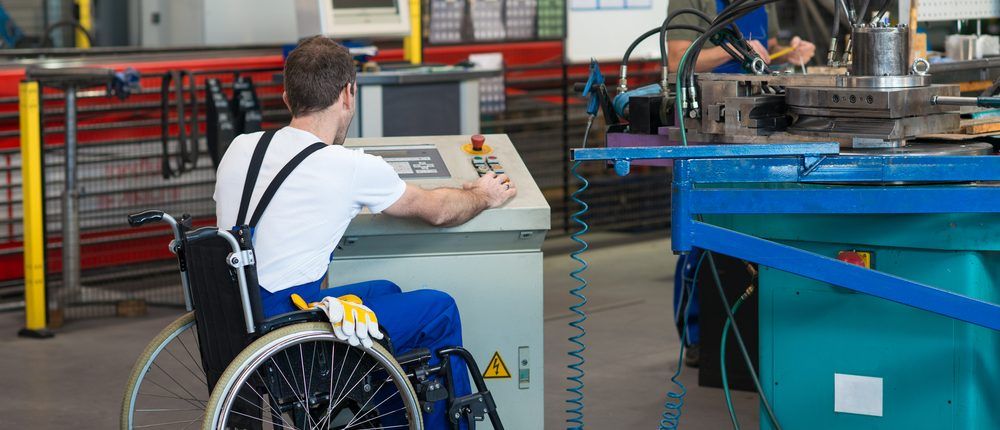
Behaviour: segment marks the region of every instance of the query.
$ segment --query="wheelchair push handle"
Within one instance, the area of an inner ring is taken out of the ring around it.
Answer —
[[[128,215],[128,222],[131,227],[138,227],[153,222],[157,222],[163,220],[166,215],[163,211],[153,210],[147,210],[142,212]]]
[[[128,215],[128,222],[131,227],[139,227],[154,222],[165,222],[171,226],[176,242],[180,242],[184,233],[188,230],[192,228],[193,221],[190,215],[184,214],[179,221],[169,214],[163,211],[155,210],[147,210],[142,212]]]

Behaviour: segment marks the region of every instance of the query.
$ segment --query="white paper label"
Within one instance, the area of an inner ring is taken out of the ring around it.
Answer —
[[[883,378],[834,373],[834,395],[835,399],[834,411],[838,412],[880,417],[883,416]]]

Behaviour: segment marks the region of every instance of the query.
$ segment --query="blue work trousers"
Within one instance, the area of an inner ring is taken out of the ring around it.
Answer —
[[[442,348],[462,345],[460,315],[454,299],[446,293],[434,290],[419,290],[404,292],[394,283],[383,280],[371,281],[325,289],[321,289],[322,280],[272,293],[261,288],[261,298],[265,318],[296,310],[290,299],[290,294],[297,293],[307,302],[317,302],[328,296],[337,297],[352,294],[357,296],[376,314],[381,328],[390,338],[396,354],[401,355],[418,348],[428,348],[432,352],[431,365],[436,365],[439,359],[434,352]],[[456,397],[467,395],[471,392],[469,376],[465,362],[453,356],[451,366]],[[434,412],[424,415],[424,428],[430,430],[451,428],[446,414],[447,402],[443,400],[434,405]]]

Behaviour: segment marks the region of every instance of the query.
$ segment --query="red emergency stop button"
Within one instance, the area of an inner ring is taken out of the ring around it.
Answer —
[[[846,263],[869,269],[871,269],[871,253],[862,251],[840,251],[837,256],[837,259]]]
[[[479,152],[483,151],[486,139],[484,135],[474,135],[471,137],[472,149],[475,151]]]

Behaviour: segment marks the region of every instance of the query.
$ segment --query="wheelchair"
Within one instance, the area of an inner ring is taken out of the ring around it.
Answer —
[[[213,227],[193,229],[190,215],[179,220],[161,211],[147,211],[127,217],[133,228],[155,222],[167,222],[175,235],[168,248],[177,256],[187,312],[161,331],[146,347],[131,371],[122,402],[120,428],[125,429],[266,429],[424,429],[423,414],[444,406],[452,430],[464,423],[471,429],[488,417],[494,429],[503,429],[494,400],[471,353],[458,346],[433,352],[439,360],[432,365],[432,352],[424,348],[395,356],[389,334],[370,348],[356,347],[335,338],[326,315],[320,310],[298,311],[262,319],[259,292],[250,288],[257,285],[253,254],[247,229],[226,230]],[[474,393],[459,397],[454,395],[451,356],[464,361],[472,377]]]

